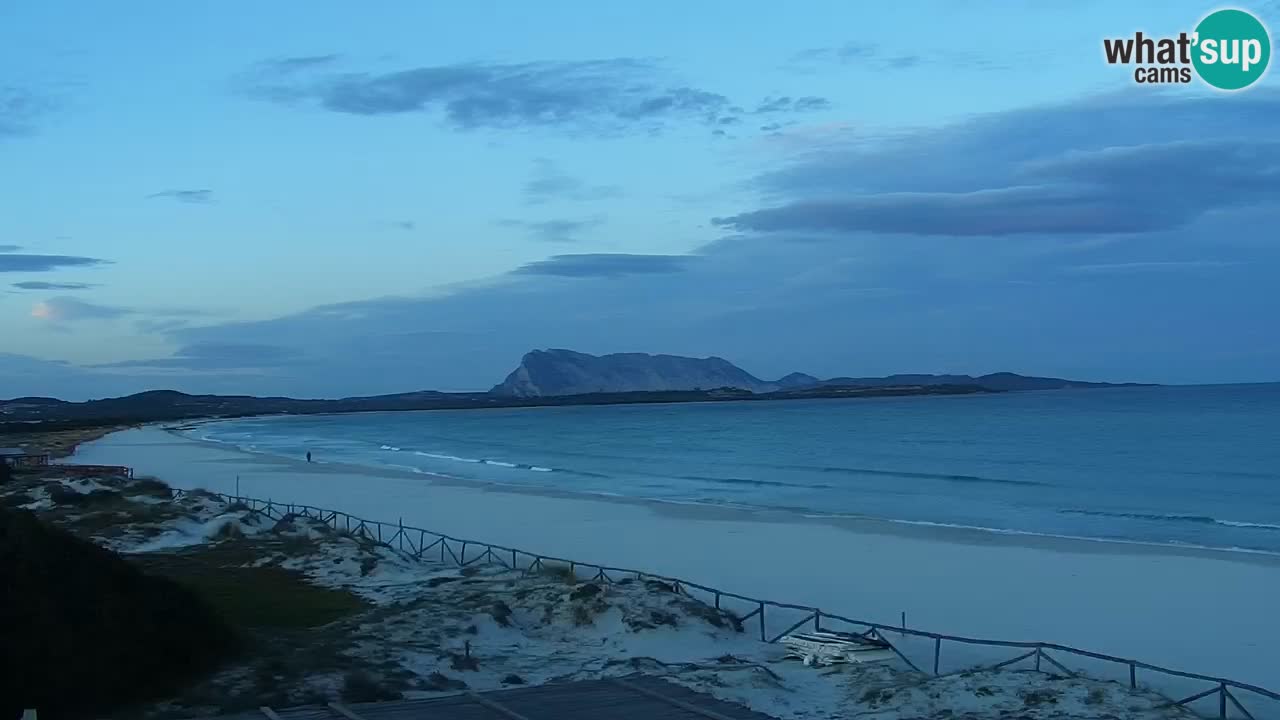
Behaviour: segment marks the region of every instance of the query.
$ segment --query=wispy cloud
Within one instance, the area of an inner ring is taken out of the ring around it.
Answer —
[[[258,67],[262,72],[274,74],[285,74],[315,70],[321,68],[332,66],[340,60],[341,56],[337,54],[321,54],[323,55],[300,56],[270,59],[260,62]]]
[[[1016,66],[1020,60],[1003,55],[966,51],[933,50],[905,52],[883,47],[877,44],[853,41],[839,46],[812,48],[797,53],[787,60],[784,68],[800,72],[811,72],[825,65],[854,65],[882,71],[900,71],[921,68],[948,68],[972,71],[1006,70]]]
[[[1188,261],[1145,261],[1076,265],[1063,268],[1063,272],[1074,274],[1098,275],[1107,274],[1126,274],[1156,272],[1178,272],[1211,270],[1237,266],[1241,263],[1231,261],[1209,260],[1192,260]]]
[[[617,277],[627,275],[645,275],[674,273],[682,271],[698,260],[698,256],[671,255],[616,254],[576,254],[558,255],[548,259],[527,264],[511,273],[517,275],[532,275],[570,277]]]
[[[524,186],[524,193],[527,204],[541,204],[554,200],[585,202],[601,200],[617,197],[622,194],[621,188],[615,185],[591,185],[580,179],[572,177],[560,171],[551,160],[541,159],[536,162],[533,176]]]
[[[178,349],[171,357],[113,362],[92,366],[97,368],[108,369],[141,368],[203,370],[227,370],[256,369],[284,365],[296,365],[302,358],[302,353],[296,349],[257,343],[205,342],[187,345]]]
[[[30,313],[32,317],[55,324],[93,320],[110,320],[134,316],[146,318],[199,317],[211,314],[201,310],[185,308],[136,308],[94,303],[76,298],[63,296],[58,296],[36,303]]]
[[[569,243],[576,242],[582,239],[581,235],[586,232],[601,225],[603,221],[599,219],[576,220],[568,219],[552,219],[543,221],[536,221],[506,220],[499,221],[499,225],[524,229],[531,238],[540,242],[559,243]]]
[[[45,272],[67,267],[89,267],[106,264],[111,261],[94,258],[78,256],[15,253],[3,252],[0,256],[0,273],[7,272]]]
[[[563,62],[541,61],[522,63],[471,63],[418,67],[388,72],[333,72],[329,66],[333,61],[327,55],[324,62],[280,65],[281,61],[258,65],[238,80],[248,96],[288,105],[311,104],[332,112],[369,116],[414,113],[438,113],[450,127],[465,130],[529,127],[552,128],[577,133],[608,134],[637,130],[654,133],[673,123],[693,122],[716,128],[737,122],[745,111],[721,93],[677,82],[653,61],[629,58]],[[823,107],[821,98],[805,98],[788,102],[786,112],[805,112]]]
[[[213,202],[213,191],[208,189],[170,189],[148,195],[148,199],[164,198],[171,199],[184,203],[199,204],[207,204]]]
[[[56,105],[52,99],[35,92],[23,88],[8,86],[0,86],[0,139],[31,134],[36,130],[37,121],[55,109]]]
[[[832,105],[830,101],[825,98],[814,96],[807,96],[795,98],[787,96],[767,98],[755,108],[754,113],[759,114],[770,114],[820,111],[830,109]]]
[[[70,282],[25,281],[21,282],[13,283],[12,286],[23,290],[81,290],[95,287],[95,285],[84,283]]]

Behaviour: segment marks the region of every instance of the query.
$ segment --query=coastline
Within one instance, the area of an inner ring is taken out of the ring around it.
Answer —
[[[1128,554],[1202,558],[1231,562],[1253,563],[1280,568],[1280,553],[1244,548],[1228,548],[1112,538],[1047,534],[1026,531],[848,514],[826,514],[797,509],[772,508],[640,497],[594,492],[578,492],[541,487],[454,477],[422,470],[317,460],[311,463],[273,453],[249,451],[228,443],[192,437],[183,432],[198,425],[222,422],[221,418],[179,423],[150,425],[181,441],[239,454],[262,463],[262,467],[275,464],[306,472],[363,475],[424,480],[434,485],[473,489],[487,492],[627,505],[646,509],[656,514],[688,520],[715,522],[751,522],[781,524],[821,524],[856,533],[963,544],[983,547],[995,545],[1079,554]],[[387,518],[365,518],[387,522]]]
[[[306,462],[247,452],[176,435],[154,426],[120,432],[81,447],[74,460],[128,465],[180,488],[204,488],[233,495],[238,474],[244,496],[330,508],[373,520],[397,521],[447,534],[580,561],[678,577],[749,596],[806,605],[891,625],[904,613],[909,626],[931,631],[1004,640],[1057,642],[1189,671],[1270,685],[1271,669],[1280,664],[1280,635],[1268,598],[1280,593],[1280,577],[1274,557],[1224,551],[1006,535],[950,528],[910,527],[885,521],[809,519],[781,514],[544,492],[525,492],[404,472]]]

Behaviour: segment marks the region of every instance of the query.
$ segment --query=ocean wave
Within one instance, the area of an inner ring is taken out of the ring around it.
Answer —
[[[401,451],[402,448],[388,445],[381,445],[380,448],[382,450],[397,452]]]
[[[1210,516],[1173,513],[1164,514],[1156,513],[1120,513],[1108,511],[1081,509],[1066,509],[1059,512],[1066,514],[1166,522],[1178,522],[1276,531],[1280,531],[1280,525],[1219,519]]]
[[[424,457],[443,460],[471,463],[480,463],[485,462],[481,459],[463,457],[445,454],[431,453],[416,450],[414,454]]]
[[[910,479],[926,479],[960,483],[989,484],[1024,486],[1042,486],[1046,483],[1027,480],[1007,479],[973,475],[918,472],[842,467],[837,466],[815,467],[796,466],[795,469],[817,470],[821,472],[894,477]]]
[[[830,485],[799,484],[776,481],[745,478],[704,476],[696,475],[679,475],[675,478],[681,479],[721,484],[766,487],[778,487],[812,489],[834,489]]]

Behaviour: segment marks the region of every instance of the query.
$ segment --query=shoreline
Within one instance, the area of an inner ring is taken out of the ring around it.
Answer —
[[[1268,687],[1280,662],[1280,633],[1270,598],[1280,594],[1280,560],[1267,556],[1184,548],[1021,536],[865,520],[839,520],[559,493],[531,492],[397,471],[317,463],[247,452],[149,427],[116,433],[82,447],[72,462],[125,464],[180,489],[203,488],[232,495],[239,475],[242,496],[328,508],[371,520],[394,521],[444,534],[600,566],[618,567],[687,580],[735,594],[806,606],[895,627],[903,615],[909,627],[956,636],[1059,644]],[[963,648],[955,652],[987,664],[1006,659]]]
[[[280,464],[298,470],[421,479],[437,485],[516,495],[611,503],[645,508],[658,515],[702,521],[771,523],[776,524],[808,523],[825,525],[853,533],[957,543],[980,547],[1000,545],[1078,554],[1101,554],[1159,555],[1206,558],[1280,568],[1280,553],[1246,548],[1228,548],[1097,537],[1060,535],[1008,529],[969,526],[849,514],[831,514],[793,509],[724,505],[701,502],[638,497],[616,494],[581,492],[462,478],[419,470],[400,469],[396,467],[325,461],[306,462],[283,455],[247,450],[234,444],[194,437],[184,433],[184,428],[223,421],[215,418],[188,423],[148,425],[183,441],[240,454],[251,460]],[[367,520],[387,522],[384,518],[363,518]]]
[[[592,569],[554,564],[525,567],[421,556],[341,530],[337,521],[291,514],[283,507],[264,513],[197,490],[177,497],[167,485],[143,478],[30,478],[0,494],[8,505],[36,505],[46,522],[121,554],[144,571],[194,588],[229,624],[230,633],[253,639],[216,671],[197,678],[175,695],[143,699],[143,716],[161,720],[252,712],[252,708],[419,698],[567,681],[651,675],[785,720],[867,714],[947,718],[959,706],[1005,716],[1048,717],[1028,710],[1044,702],[1053,716],[1162,718],[1187,717],[1168,703],[1184,694],[1181,681],[1225,683],[1258,711],[1275,694],[1253,684],[1207,676],[1191,677],[1137,660],[1111,659],[1158,674],[1132,690],[1096,672],[1078,676],[1032,671],[1026,654],[1021,668],[978,668],[948,643],[943,669],[922,670],[934,649],[901,636],[892,641],[897,657],[884,650],[862,663],[824,664],[820,673],[780,644],[762,641],[738,611],[704,594],[689,594],[670,578],[591,577]],[[774,631],[787,624],[787,606],[769,606]],[[1081,657],[1075,649],[1049,647],[1065,662]],[[897,633],[881,628],[885,641]]]

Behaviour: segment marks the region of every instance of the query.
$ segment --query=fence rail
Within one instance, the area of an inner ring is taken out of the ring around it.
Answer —
[[[1127,686],[1138,689],[1138,669],[1161,676],[1211,684],[1206,688],[1167,704],[1197,709],[1191,705],[1208,700],[1217,700],[1212,717],[1256,719],[1238,695],[1255,704],[1268,702],[1268,718],[1280,718],[1280,693],[1255,685],[1220,677],[1182,671],[1056,643],[996,640],[943,634],[907,627],[852,618],[808,606],[756,598],[681,579],[648,572],[583,562],[480,541],[463,539],[421,528],[364,519],[339,511],[201,490],[187,491],[174,489],[173,499],[193,494],[210,495],[230,505],[240,504],[250,511],[277,521],[291,516],[309,518],[383,546],[396,549],[421,560],[431,551],[431,558],[463,568],[480,563],[531,573],[558,565],[579,579],[613,583],[625,578],[662,582],[675,592],[703,601],[735,616],[744,629],[754,625],[762,642],[774,644],[790,633],[811,623],[815,630],[838,629],[832,625],[842,625],[858,632],[872,632],[882,640],[912,669],[925,673],[901,646],[906,638],[926,641],[926,652],[932,656],[932,675],[941,677],[942,643],[1022,650],[1019,655],[999,662],[964,669],[998,669],[1025,662],[1039,672],[1046,664],[1071,677],[1086,674],[1069,668],[1061,661],[1064,655],[1104,662],[1127,670]],[[790,612],[791,621],[782,632],[770,631],[765,609]],[[727,608],[727,601],[734,601],[741,608],[740,615]],[[896,644],[888,639],[891,633],[901,638]]]

